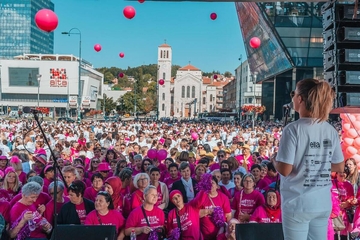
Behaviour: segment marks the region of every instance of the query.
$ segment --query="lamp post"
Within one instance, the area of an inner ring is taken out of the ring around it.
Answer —
[[[68,119],[70,117],[69,108],[70,108],[69,103],[70,98],[69,85],[69,80],[67,77],[67,109],[66,107],[67,115]]]
[[[253,91],[254,103],[254,107],[256,106],[256,98],[255,93],[256,81],[258,73],[259,72],[254,72],[253,75]],[[252,127],[252,128],[254,132],[255,122],[255,108],[253,111]]]
[[[78,116],[78,121],[82,120],[81,119],[81,99],[81,60],[81,44],[82,40],[81,35],[81,31],[77,28],[72,28],[67,32],[63,32],[61,33],[70,36],[71,34],[75,34],[79,35],[79,57],[78,74],[78,104],[77,108]],[[78,32],[73,32],[73,30],[75,30]]]
[[[241,67],[240,71],[240,75],[239,88],[239,106],[238,119],[240,122],[241,118],[241,106],[242,108],[241,104],[242,92],[241,86],[242,88],[242,67],[243,69],[242,62],[242,54],[240,54],[240,56],[239,61],[241,62],[240,69]]]
[[[159,72],[160,66],[159,64],[157,67],[157,78],[156,85],[157,101],[156,116],[156,120],[159,120],[159,108],[160,104],[159,89],[159,83],[158,81],[160,76]]]
[[[40,83],[42,75],[41,74],[37,74],[38,88],[37,104],[39,109],[40,95]]]

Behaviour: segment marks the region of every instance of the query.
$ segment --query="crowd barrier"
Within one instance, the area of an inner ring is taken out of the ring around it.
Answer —
[[[235,230],[236,240],[258,240],[262,239],[271,240],[284,240],[283,232],[281,223],[248,223],[244,224],[237,224]]]
[[[116,227],[114,226],[102,225],[94,225],[90,226],[82,225],[58,225],[57,229],[56,230],[56,237],[53,233],[51,239],[52,240],[73,240],[77,239],[96,240],[115,240],[117,239],[116,232]]]

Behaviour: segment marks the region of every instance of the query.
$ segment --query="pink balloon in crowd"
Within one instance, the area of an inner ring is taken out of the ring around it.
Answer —
[[[249,43],[251,47],[255,49],[259,48],[261,44],[261,40],[257,37],[252,37],[254,38],[251,38]]]
[[[157,157],[158,161],[162,161],[162,160],[166,159],[167,155],[167,151],[163,149],[162,149],[158,151],[157,152]]]
[[[147,156],[151,159],[155,159],[157,156],[157,150],[155,149],[150,149],[149,151],[148,149]]]
[[[217,14],[215,13],[211,13],[210,16],[211,20],[215,20],[217,18]]]
[[[119,77],[122,78],[124,77],[124,73],[119,73]]]
[[[124,53],[122,52],[120,53],[119,54],[120,58],[123,58],[124,57]]]
[[[144,0],[138,0],[139,3],[144,3],[146,1]]]
[[[129,19],[131,19],[135,16],[136,12],[134,8],[135,7],[130,6],[126,6],[123,11],[124,16]]]
[[[212,77],[215,79],[219,78],[218,77],[216,74]]]
[[[55,30],[57,28],[58,24],[58,18],[57,16],[52,10],[48,9],[40,9],[36,14],[34,19],[37,26],[40,29],[47,32],[51,32]]]
[[[101,51],[102,48],[100,44],[95,44],[94,46],[94,50],[97,52]]]
[[[164,85],[165,81],[162,79],[159,80],[159,85]]]
[[[198,138],[198,134],[196,132],[192,132],[194,133],[191,133],[191,137],[193,140],[197,140]]]

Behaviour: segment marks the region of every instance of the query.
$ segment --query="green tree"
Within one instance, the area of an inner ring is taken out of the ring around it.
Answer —
[[[224,74],[225,77],[230,78],[232,75],[232,73],[228,71],[227,70]]]
[[[140,94],[136,94],[132,91],[133,92],[128,92],[126,93],[121,97],[117,100],[123,107],[123,111],[124,111],[127,113],[134,113],[135,107],[135,98],[136,100],[136,105],[137,109],[136,110],[137,112],[141,112],[144,111],[144,102],[141,95]]]
[[[110,98],[105,94],[104,93],[104,98],[101,102],[101,109],[104,109],[104,102],[105,104],[105,114],[108,115],[109,115],[109,114],[112,110],[116,109],[117,104],[116,103],[111,96]]]

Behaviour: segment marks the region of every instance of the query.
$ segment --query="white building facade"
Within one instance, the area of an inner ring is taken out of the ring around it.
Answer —
[[[171,47],[167,44],[163,44],[158,47],[158,82],[161,78],[166,82],[162,86],[158,84],[158,100],[159,118],[164,117],[173,117],[180,118],[195,117],[200,112],[205,112],[203,111],[211,112],[219,110],[218,109],[216,104],[217,88],[226,84],[224,83],[218,82],[212,78],[203,77],[201,70],[191,65],[190,64],[179,69],[176,74],[175,78],[171,78],[172,54]]]
[[[33,54],[26,54],[22,56],[18,56],[10,60],[0,60],[0,97],[3,110],[6,114],[8,109],[17,110],[23,106],[36,107],[38,106],[57,110],[57,116],[65,116],[67,108],[75,112],[78,104],[80,104],[82,109],[100,109],[100,103],[103,93],[102,87],[104,78],[102,73],[95,70],[91,64],[83,60],[81,66],[81,77],[80,79],[82,102],[78,103],[77,99],[79,86],[79,63],[78,58],[72,55],[55,55]]]

